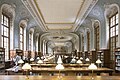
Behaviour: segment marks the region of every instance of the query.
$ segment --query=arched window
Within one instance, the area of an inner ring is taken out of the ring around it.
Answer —
[[[20,27],[20,49],[23,50],[24,48],[24,29],[21,25]]]
[[[110,34],[109,32],[109,38],[110,44],[109,45],[111,54],[112,54],[113,57],[114,55],[113,56],[114,50],[117,46],[118,40],[118,12],[117,12],[110,17],[109,18],[109,30]]]
[[[46,53],[46,40],[43,40],[43,55],[47,54]]]
[[[33,33],[31,31],[29,34],[29,50],[33,51]]]
[[[28,19],[24,19],[26,20],[21,20],[19,24],[19,29],[20,27],[19,31],[20,30],[19,34],[20,38],[20,46],[19,46],[21,50],[26,50],[26,30]]]
[[[90,50],[90,33],[91,32],[87,31],[87,48],[89,52]]]
[[[37,33],[36,36],[36,49],[34,50],[38,51],[38,45],[39,33]]]
[[[15,5],[13,4],[14,5],[4,4],[1,6],[1,11],[0,15],[1,19],[0,18],[1,24],[0,26],[2,27],[0,27],[1,29],[0,33],[1,31],[1,37],[0,35],[1,39],[1,43],[0,41],[1,45],[1,47],[4,47],[5,49],[5,60],[9,60],[9,50],[12,49],[13,49],[13,41],[14,43],[13,39],[13,35],[14,31],[13,32],[14,21],[13,23],[15,16]]]
[[[82,50],[84,53],[84,35],[82,33]]]
[[[95,44],[95,48],[97,52],[99,49],[99,45],[100,41],[98,40],[100,39],[99,36],[100,38],[99,31],[99,22],[97,21],[95,21],[94,26],[94,34]]]
[[[116,4],[112,4],[110,5],[105,5],[106,7],[104,8],[106,9],[105,12],[106,23],[107,21],[106,25],[107,25],[106,29],[107,33],[109,36],[107,38],[107,42],[109,46],[111,56],[111,60],[114,60],[114,53],[115,47],[116,49],[118,45],[119,47],[119,40],[118,42],[119,38],[118,39],[119,35],[119,26],[118,28],[119,24],[119,6]]]
[[[8,60],[9,58],[9,52],[8,54],[9,50],[9,44],[10,34],[9,36],[10,32],[9,33],[10,29],[10,18],[3,13],[2,14],[2,20],[1,25],[1,29],[2,35],[1,33],[2,37],[2,45],[5,49],[5,59]]]

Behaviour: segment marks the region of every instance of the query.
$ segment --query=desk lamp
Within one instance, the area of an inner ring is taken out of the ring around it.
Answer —
[[[82,61],[80,59],[75,63],[82,64]]]
[[[33,63],[34,59],[35,58],[30,58],[30,62]]]
[[[25,63],[22,68],[22,69],[26,71],[26,78],[27,76],[26,80],[29,80],[28,74],[28,70],[32,69],[31,68],[30,64],[26,63]]]
[[[61,64],[57,64],[55,68],[57,70],[59,70],[59,77],[58,75],[59,79],[61,79],[60,74],[60,70],[63,70],[64,68],[65,67]]]
[[[79,66],[79,68],[81,63],[82,65],[82,61],[80,59],[76,62]]]
[[[86,58],[85,61],[89,62],[91,60],[88,58]]]
[[[86,63],[90,64],[90,60],[91,59],[87,58],[85,59]]]
[[[30,61],[34,61],[34,58],[30,58]]]
[[[80,60],[83,60],[83,57],[80,57]]]
[[[41,59],[39,58],[41,57],[37,57],[37,60]]]
[[[18,62],[18,65],[19,63],[21,68],[22,66],[22,65],[24,62],[21,58]]]
[[[99,65],[98,66],[99,68],[101,63],[102,63],[100,59],[99,59],[95,62]]]
[[[61,57],[62,56],[59,56],[57,62],[57,64],[62,64],[63,63]]]
[[[43,61],[46,63],[49,61],[45,56],[45,59]]]
[[[20,64],[24,63],[25,62],[21,59],[17,62]]]
[[[92,79],[94,79],[93,76],[93,70],[96,70],[97,68],[97,66],[93,63],[91,63],[88,68],[88,69],[92,70]]]
[[[43,65],[43,62],[40,58],[37,63],[40,64],[40,67],[42,63]]]
[[[73,57],[70,63],[76,63],[76,59],[74,58]]]
[[[62,56],[59,56],[57,61],[57,65],[56,65],[55,69],[59,70],[59,76],[58,76],[60,80],[60,70],[64,69],[64,66],[61,64],[63,63],[61,57]]]

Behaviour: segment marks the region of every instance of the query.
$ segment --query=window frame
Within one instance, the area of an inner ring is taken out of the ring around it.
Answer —
[[[22,39],[20,39],[20,48],[22,50],[24,49],[24,29],[23,26],[20,26],[20,38],[22,38]],[[22,44],[22,47],[21,47],[21,44]],[[21,31],[22,30],[22,31]],[[21,33],[22,32],[22,33]],[[22,40],[22,41],[21,41]]]
[[[94,26],[94,33],[95,39],[94,37],[95,43],[95,47],[96,51],[99,51],[100,47],[100,35],[99,28],[99,24],[98,26]]]
[[[2,13],[2,18],[1,18],[1,28],[3,29],[1,30],[1,37],[3,40],[2,40],[2,46],[5,48],[5,60],[9,60],[10,58],[9,50],[10,50],[10,17],[5,14],[5,13]],[[8,45],[6,45],[8,49],[8,51],[6,52],[7,49],[6,49],[6,47],[5,47],[5,38],[8,39],[8,42],[6,44],[8,44]],[[3,30],[6,28],[7,30],[8,31],[7,36],[4,34],[6,31]],[[8,21],[7,22],[6,24],[4,24],[5,23],[5,16]],[[8,56],[6,57],[6,56]],[[7,24],[7,25],[6,25]]]
[[[118,12],[117,12],[110,17],[109,17],[109,49],[110,49],[110,53],[111,53],[111,60],[114,60],[114,51],[117,46],[117,42],[118,42],[118,34],[116,35],[116,31],[118,31],[116,30],[116,26],[118,26],[119,23],[119,21],[118,22],[117,24],[116,21],[118,19],[119,20],[119,15],[118,18],[116,19],[116,16],[118,15]],[[115,33],[113,35],[111,35],[111,31],[113,31],[112,33]],[[112,17],[114,20],[111,22],[112,19]],[[113,17],[115,17],[115,19]],[[113,22],[113,21],[115,21]],[[113,24],[114,23],[114,24]],[[113,30],[112,29],[113,29]],[[113,30],[114,30],[114,31]]]

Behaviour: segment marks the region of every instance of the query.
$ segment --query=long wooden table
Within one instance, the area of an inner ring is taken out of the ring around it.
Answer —
[[[29,80],[92,80],[90,79],[93,77],[89,76],[63,76],[59,79],[59,77],[57,76],[28,76],[29,78]],[[0,80],[25,80],[28,78],[24,75],[0,75]],[[93,76],[94,80],[120,80],[120,76]]]
[[[64,74],[67,75],[67,76],[72,74],[73,75],[79,75],[77,74],[88,75],[90,73],[92,73],[92,70],[91,70],[86,67],[80,67],[82,68],[76,67],[68,67],[62,70],[56,70],[55,67],[50,67],[52,68],[48,67],[47,68],[45,67],[46,68],[40,67],[32,67],[32,69],[28,71],[31,72],[34,74],[44,74],[48,75],[52,74],[59,73],[59,72]],[[99,68],[93,71],[93,72],[97,74],[98,75],[100,75],[100,73],[109,73],[109,75],[112,75],[112,73],[114,70],[113,69],[105,68]],[[12,68],[8,69],[6,69],[7,74],[10,74],[10,72],[13,72]],[[23,72],[24,74],[24,71],[23,70],[19,70],[19,72]]]
[[[63,64],[64,67],[87,67],[91,64]],[[54,67],[58,64],[29,64],[33,67],[35,66],[46,67]]]
[[[75,75],[81,73],[87,75],[90,73],[92,73],[92,70],[91,70],[87,68],[77,68],[69,67],[67,68],[66,68],[62,70],[60,70],[60,72],[66,74],[64,75],[74,74]],[[49,74],[54,73],[59,73],[59,70],[57,70],[54,68],[43,68],[33,67],[31,71],[30,69],[30,72],[37,73],[45,73]],[[112,75],[113,69],[105,68],[99,68],[93,71],[93,72],[97,74],[98,75],[100,75],[100,73],[109,73],[109,75]]]

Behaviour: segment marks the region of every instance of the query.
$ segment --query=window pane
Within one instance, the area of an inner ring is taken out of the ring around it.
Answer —
[[[116,19],[118,19],[118,12],[116,15]]]
[[[1,33],[3,36],[3,25],[1,25]]]
[[[116,20],[116,24],[118,24],[118,17]]]
[[[110,49],[111,55],[111,59],[114,59],[114,54],[113,56],[114,50],[116,47],[118,41],[118,37],[117,39],[118,36],[115,35],[118,35],[118,14],[114,14],[114,16],[110,18],[110,28],[109,26],[110,30]]]
[[[2,40],[2,45],[5,49],[5,60],[8,60],[9,58],[9,53],[8,55],[9,51],[9,27],[8,29],[9,25],[9,21],[10,22],[8,17],[3,14],[2,15],[2,20],[1,24],[2,22],[1,29],[2,38],[1,42]]]

